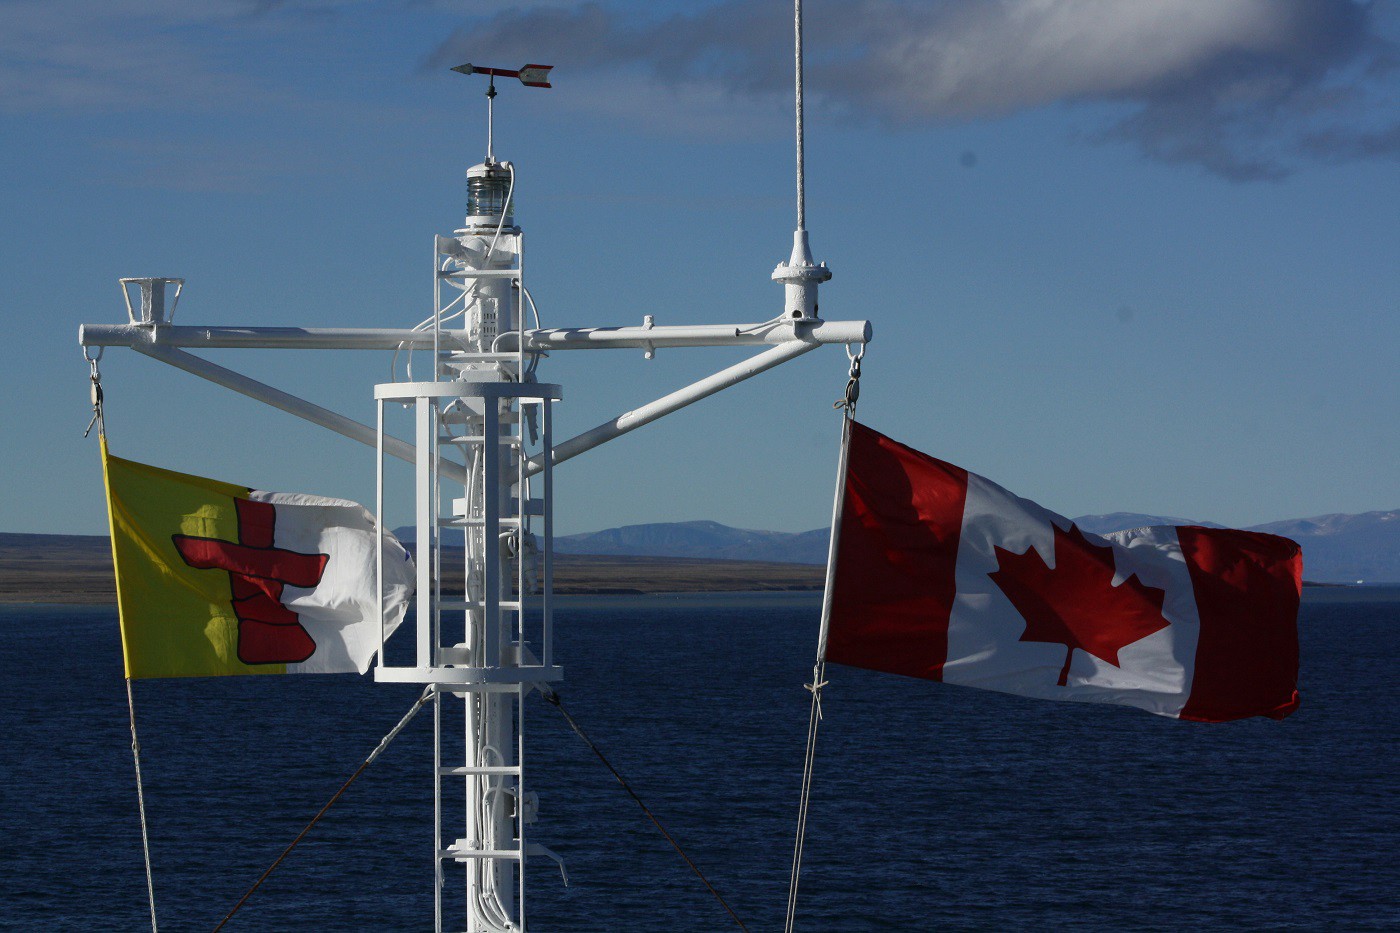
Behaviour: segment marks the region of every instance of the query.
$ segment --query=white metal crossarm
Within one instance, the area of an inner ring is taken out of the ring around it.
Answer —
[[[146,346],[198,349],[322,349],[354,350],[433,349],[434,332],[407,328],[331,328],[152,325],[137,324],[111,325],[87,324],[79,328],[79,343],[85,347],[125,346],[135,348]],[[869,321],[771,322],[756,323],[654,326],[610,326],[524,330],[526,352],[580,349],[707,347],[776,345],[795,340],[825,344],[868,344],[873,333]],[[459,332],[443,329],[437,332],[443,350],[471,350],[457,339]]]
[[[579,349],[770,345],[766,351],[614,418],[555,446],[552,453],[555,464],[569,459],[827,343],[866,344],[872,335],[869,321],[804,324],[700,325],[672,327],[609,327],[525,331],[527,346]],[[387,349],[416,340],[431,340],[431,335],[398,329],[213,328],[166,325],[86,325],[80,328],[80,341],[84,347],[128,346],[136,351],[372,447],[376,445],[376,429],[183,350],[178,347],[294,349]],[[416,459],[415,445],[385,436],[383,452],[412,464]],[[466,478],[464,466],[442,458],[439,465],[444,476],[460,482]],[[540,471],[540,456],[526,461],[525,474],[532,477]]]

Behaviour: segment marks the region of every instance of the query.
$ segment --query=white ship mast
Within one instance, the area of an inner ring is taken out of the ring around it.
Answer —
[[[456,71],[489,75],[486,161],[469,168],[466,217],[452,237],[434,237],[434,314],[418,326],[433,333],[433,381],[379,384],[377,511],[382,517],[384,493],[383,447],[385,402],[414,406],[417,597],[415,660],[408,666],[389,666],[381,650],[376,679],[429,684],[434,692],[434,929],[519,930],[525,926],[525,865],[529,856],[555,857],[545,847],[527,841],[527,828],[534,820],[537,796],[526,790],[523,733],[524,699],[531,689],[562,679],[552,655],[552,402],[560,398],[560,388],[533,380],[538,354],[526,354],[523,336],[527,296],[523,271],[523,232],[514,222],[515,167],[494,157],[495,76],[547,75],[548,67],[530,65],[518,72],[461,66]],[[461,530],[464,593],[444,595],[441,574],[451,556],[443,533]],[[465,881],[465,902],[450,896],[452,868],[460,868]]]
[[[868,321],[827,322],[820,319],[816,289],[831,273],[813,262],[807,243],[802,168],[801,21],[799,0],[796,19],[797,63],[798,220],[791,255],[772,275],[786,291],[781,313],[760,323],[659,326],[650,313],[636,326],[541,328],[524,281],[523,233],[514,216],[515,165],[495,159],[494,117],[495,77],[517,77],[527,86],[548,87],[549,66],[528,65],[517,71],[466,65],[452,70],[489,77],[486,160],[467,169],[467,216],[453,235],[434,237],[434,313],[412,328],[177,326],[164,303],[166,278],[123,279],[129,321],[123,325],[84,325],[78,336],[83,347],[125,346],[373,447],[377,450],[376,514],[383,529],[386,455],[414,464],[418,604],[412,625],[413,661],[405,665],[386,664],[381,650],[376,680],[425,684],[434,692],[434,930],[520,931],[526,926],[525,867],[531,858],[556,856],[532,839],[538,798],[525,788],[524,700],[530,691],[563,679],[553,651],[552,560],[552,472],[555,465],[825,344],[864,345],[872,336]],[[618,348],[655,349],[707,346],[763,346],[757,354],[556,444],[551,405],[562,398],[560,386],[536,381],[535,370],[545,351]],[[377,384],[378,424],[368,426],[187,352],[199,348],[431,350],[431,380]],[[386,410],[400,405],[413,411],[413,442],[385,433]],[[462,562],[465,592],[443,594],[444,569],[452,559]]]

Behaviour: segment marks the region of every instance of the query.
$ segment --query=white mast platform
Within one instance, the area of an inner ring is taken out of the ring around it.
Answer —
[[[646,314],[640,326],[551,328],[526,327],[527,310],[534,310],[524,279],[523,234],[513,215],[516,168],[495,158],[490,122],[495,75],[515,76],[531,86],[548,86],[546,66],[527,66],[518,72],[462,66],[459,71],[489,74],[487,159],[468,170],[468,216],[452,236],[435,237],[435,308],[418,327],[368,329],[175,325],[165,306],[165,285],[183,281],[165,278],[122,279],[129,321],[121,325],[84,325],[78,335],[83,347],[124,346],[376,448],[376,517],[384,528],[385,455],[415,465],[417,597],[411,665],[389,665],[380,651],[376,680],[431,685],[434,711],[434,930],[523,931],[526,925],[525,870],[531,858],[558,858],[526,836],[538,810],[536,795],[525,787],[523,700],[531,690],[563,679],[553,651],[553,466],[824,344],[864,345],[873,335],[866,321],[827,322],[817,316],[816,288],[831,272],[812,262],[801,215],[791,257],[773,272],[786,291],[782,313],[759,324],[659,326]],[[756,355],[558,443],[554,440],[552,403],[563,399],[560,386],[536,381],[535,370],[545,351],[623,348],[671,348],[710,346],[763,346]],[[431,350],[432,379],[376,385],[377,425],[366,425],[187,352],[196,348]],[[385,434],[385,405],[413,409],[413,441]],[[451,559],[462,562],[465,592],[443,594],[443,568]],[[456,869],[464,880],[463,899],[449,893],[448,875]]]

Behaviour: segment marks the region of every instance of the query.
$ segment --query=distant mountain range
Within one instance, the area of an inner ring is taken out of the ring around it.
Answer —
[[[595,532],[556,537],[555,546],[560,553],[607,555],[644,555],[812,564],[825,564],[828,550],[828,530],[824,528],[798,533],[750,530],[734,528],[712,521],[683,522],[634,525]]]
[[[827,556],[827,528],[791,533],[732,528],[711,520],[633,525],[555,538],[555,547],[559,553],[622,556],[679,557],[814,564],[824,564]],[[1337,514],[1267,523],[1246,529],[1290,537],[1304,547],[1305,578],[1316,583],[1400,582],[1400,509],[1351,515]],[[1224,527],[1216,523],[1169,516],[1121,512],[1075,517],[1078,527],[1099,534],[1151,525],[1198,525]]]
[[[1100,535],[1120,531],[1157,525],[1193,525],[1216,528],[1226,527],[1217,523],[1170,516],[1165,516],[1126,512],[1115,512],[1103,514],[1079,516],[1073,519],[1076,525],[1083,530]]]

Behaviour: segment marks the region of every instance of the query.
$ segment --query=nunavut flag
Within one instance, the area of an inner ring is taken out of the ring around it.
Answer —
[[[355,502],[307,495],[262,492],[109,456],[104,438],[102,443],[126,676],[142,678],[252,674],[366,672],[382,641],[401,621],[413,592],[414,567],[405,550],[391,534],[383,535],[384,615],[382,634],[376,587],[375,519]]]
[[[1070,521],[965,470],[915,451],[852,421],[824,656],[828,661],[1034,697],[1131,705],[1180,720],[1221,721],[1261,715],[1280,719],[1297,709],[1298,642],[1296,621],[1301,589],[1301,550],[1292,540],[1260,533],[1189,526],[1150,527],[1101,536],[1085,533]]]

